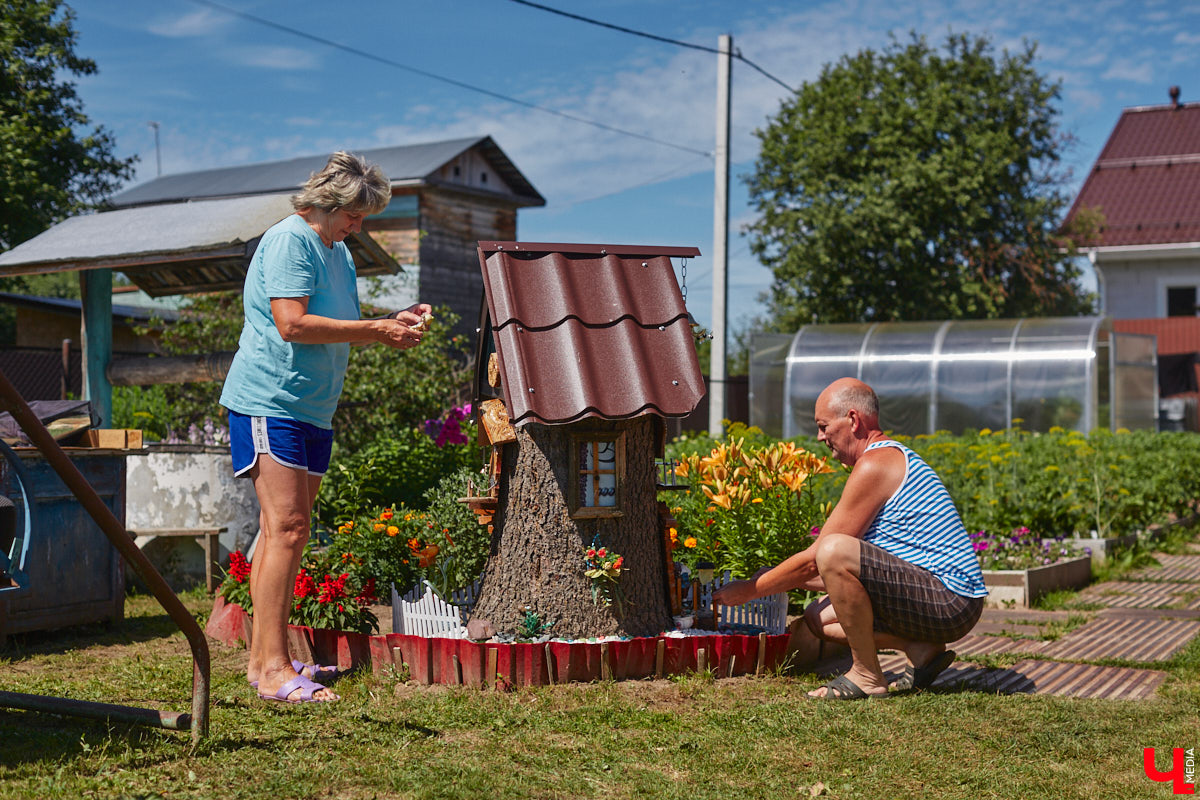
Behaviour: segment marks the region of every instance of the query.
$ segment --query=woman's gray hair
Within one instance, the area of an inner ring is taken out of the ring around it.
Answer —
[[[300,192],[291,198],[292,205],[297,210],[313,207],[329,212],[340,209],[349,213],[369,215],[381,212],[391,200],[390,181],[378,165],[370,163],[360,156],[340,150],[331,156],[323,169],[312,174],[302,187]]]

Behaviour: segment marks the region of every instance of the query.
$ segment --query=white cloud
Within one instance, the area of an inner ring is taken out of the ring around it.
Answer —
[[[1185,31],[1180,31],[1173,37],[1173,43],[1179,45],[1190,46],[1200,45],[1200,33],[1189,33]]]
[[[309,70],[317,68],[319,59],[312,50],[283,46],[245,46],[229,53],[231,60],[242,65],[278,70]]]
[[[229,22],[229,16],[209,9],[203,9],[169,19],[165,18],[147,25],[149,32],[159,35],[172,38],[193,37],[210,35],[226,27]]]
[[[1141,59],[1120,58],[1113,61],[1109,68],[1102,73],[1100,77],[1105,80],[1119,80],[1147,84],[1151,82],[1153,75],[1153,67],[1149,62]]]

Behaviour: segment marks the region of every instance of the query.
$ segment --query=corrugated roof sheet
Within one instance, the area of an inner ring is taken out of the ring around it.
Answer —
[[[1125,109],[1068,214],[1068,221],[1082,208],[1098,208],[1106,219],[1098,242],[1089,243],[1100,246],[1120,246],[1188,243],[1200,241],[1200,102],[1178,106],[1170,105]]]
[[[1200,352],[1200,318],[1192,317],[1167,317],[1165,318],[1121,319],[1113,320],[1113,330],[1121,333],[1148,334],[1157,336],[1157,353],[1163,355],[1182,354]]]
[[[127,208],[69,218],[17,247],[0,254],[0,276],[108,267],[121,271],[142,290],[154,297],[191,292],[240,288],[258,240],[267,229],[293,211],[288,194],[277,194]],[[360,275],[400,272],[398,264],[366,233],[361,232],[346,239]]]
[[[268,193],[295,192],[304,181],[327,163],[327,153],[294,159],[162,176],[118,194],[112,200],[113,206],[120,207],[202,198],[243,196]],[[524,205],[545,205],[545,200],[489,136],[356,151],[369,161],[379,164],[393,182],[426,179],[444,165],[472,147],[478,146],[517,196],[525,199]]]
[[[500,367],[503,395],[511,422],[518,425],[532,421],[548,424],[563,424],[587,418],[622,419],[649,413],[678,418],[691,412],[705,392],[687,311],[674,276],[671,258],[697,257],[699,249],[602,245],[495,242],[478,243],[489,313]]]

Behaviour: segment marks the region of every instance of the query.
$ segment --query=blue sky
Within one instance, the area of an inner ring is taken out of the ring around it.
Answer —
[[[431,74],[666,142],[624,136],[457,87],[222,12],[193,0],[75,0],[78,53],[96,60],[100,73],[77,81],[88,114],[116,134],[119,155],[140,155],[136,183],[155,177],[154,121],[159,123],[164,174],[324,153],[340,148],[361,149],[490,134],[547,199],[547,207],[519,212],[520,240],[698,246],[705,255],[688,264],[688,306],[707,325],[712,318],[713,170],[711,159],[693,152],[714,150],[716,56],[596,27],[505,0],[365,0],[353,3],[222,0],[228,6]],[[998,49],[1020,50],[1025,39],[1038,43],[1038,70],[1062,84],[1060,125],[1078,139],[1066,156],[1077,188],[1125,106],[1166,104],[1168,85],[1181,85],[1184,102],[1200,99],[1200,4],[1182,2],[937,0],[904,6],[885,0],[782,2],[776,0],[542,0],[547,6],[710,48],[726,32],[744,56],[793,87],[817,77],[823,64],[914,30],[939,45],[949,31],[989,36]],[[765,310],[756,298],[770,284],[770,273],[753,258],[739,229],[754,217],[740,175],[750,173],[758,150],[752,132],[777,110],[786,90],[738,61],[734,61],[729,319],[735,329]]]

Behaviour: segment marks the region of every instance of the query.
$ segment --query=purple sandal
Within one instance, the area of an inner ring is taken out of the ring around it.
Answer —
[[[327,701],[313,700],[313,694],[327,687],[301,675],[284,684],[274,695],[258,694],[259,698],[265,700],[283,702],[291,704],[333,702]],[[291,694],[298,690],[302,690],[298,699],[289,699]]]

